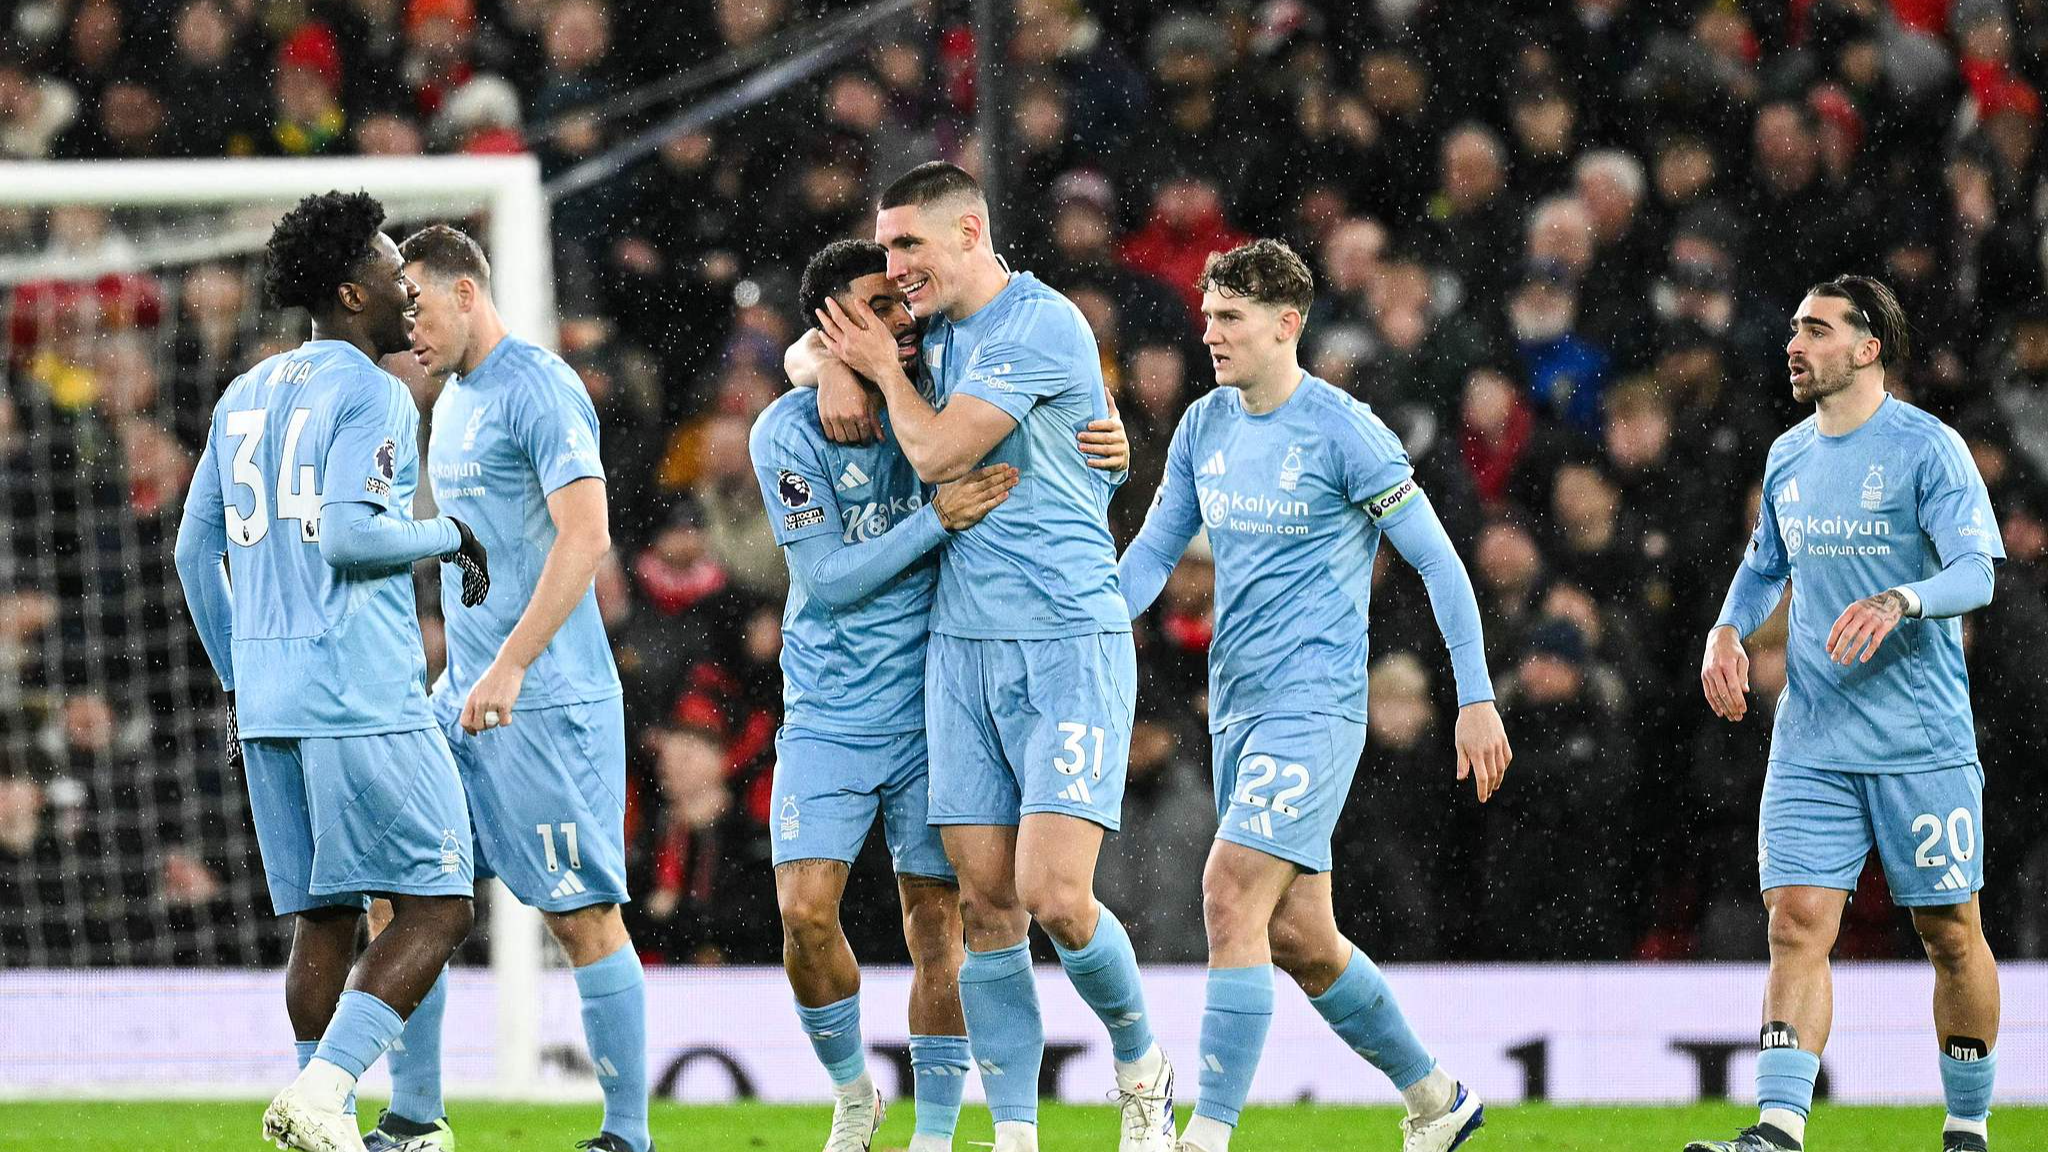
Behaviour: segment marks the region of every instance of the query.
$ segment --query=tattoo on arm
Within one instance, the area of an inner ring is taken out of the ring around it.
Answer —
[[[1864,599],[1862,604],[1884,615],[1895,622],[1903,617],[1907,606],[1904,596],[1895,589],[1889,589]]]

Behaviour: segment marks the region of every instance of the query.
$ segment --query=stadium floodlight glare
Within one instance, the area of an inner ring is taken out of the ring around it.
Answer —
[[[0,216],[87,206],[107,211],[118,237],[88,250],[49,248],[0,256],[0,299],[16,286],[38,282],[78,285],[115,273],[148,275],[161,316],[146,354],[167,373],[180,301],[179,270],[225,264],[248,286],[248,313],[237,326],[251,349],[262,336],[304,339],[303,329],[283,333],[260,299],[261,255],[273,221],[301,197],[334,189],[367,191],[384,202],[395,239],[413,226],[437,220],[483,218],[497,306],[513,331],[551,347],[556,329],[549,212],[536,159],[525,156],[383,158],[0,162]],[[154,716],[136,700],[127,718],[142,732],[162,727],[176,736],[143,735],[137,764],[117,765],[113,754],[101,754],[103,779],[133,791],[141,811],[121,817],[118,836],[78,841],[105,853],[139,853],[109,873],[151,877],[179,844],[180,828],[224,822],[231,851],[253,848],[245,797],[229,795],[226,812],[196,811],[210,766],[199,759],[218,755],[211,716]],[[539,915],[493,883],[488,933],[496,987],[495,1088],[505,1096],[527,1096],[539,1082],[543,938]],[[274,951],[277,938],[263,926],[177,923],[178,943],[131,947],[119,939],[123,924],[99,925],[84,886],[60,877],[56,901],[24,911],[37,940],[65,942],[93,931],[116,937],[93,953],[37,944],[29,950],[31,964],[229,963],[222,957]],[[86,616],[132,613],[123,630],[86,629],[83,637],[51,642],[42,662],[93,669],[121,658],[120,646],[185,647],[190,629],[175,582],[144,590],[131,586]],[[72,536],[106,530],[88,501],[77,510],[38,513],[45,523],[10,526],[0,537],[10,541],[45,530]],[[95,671],[73,674],[102,699],[133,698],[132,685]],[[260,879],[229,875],[226,891],[257,912],[268,911]],[[65,786],[104,801],[89,768],[83,781],[59,778]],[[26,566],[2,587],[38,588],[39,571]],[[185,696],[182,684],[149,684],[151,699]],[[173,919],[159,914],[148,929],[168,938]],[[207,933],[234,933],[232,946],[211,947]],[[58,470],[35,483],[73,483]],[[61,709],[71,697],[52,690],[50,704]],[[163,622],[143,642],[144,619]],[[130,526],[126,538],[157,546]],[[7,345],[8,363],[26,350]],[[66,509],[60,500],[38,507]]]

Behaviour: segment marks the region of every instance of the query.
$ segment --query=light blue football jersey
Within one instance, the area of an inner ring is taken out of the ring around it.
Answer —
[[[1115,545],[1105,515],[1117,481],[1086,465],[1076,435],[1109,411],[1096,342],[1082,315],[1070,301],[1028,273],[1020,273],[986,306],[959,322],[940,315],[927,318],[922,346],[924,361],[941,404],[955,395],[972,395],[1000,407],[1019,424],[980,464],[1013,464],[1021,476],[1008,498],[976,526],[952,539],[942,563],[931,630],[970,639],[1046,639],[1131,630],[1118,583]]]
[[[1313,712],[1365,720],[1371,571],[1383,531],[1422,505],[1401,441],[1363,403],[1312,375],[1279,408],[1266,414],[1247,413],[1235,387],[1218,387],[1189,406],[1170,442],[1166,470],[1149,514],[1178,541],[1206,527],[1214,559],[1216,626],[1210,651],[1212,733],[1259,715]]]
[[[231,384],[215,408],[204,455],[187,497],[186,514],[226,527],[238,724],[241,737],[326,737],[410,731],[432,726],[426,693],[426,668],[409,563],[382,569],[337,570],[322,558],[318,539],[324,506],[362,501],[408,519],[418,480],[418,408],[405,386],[350,343],[319,339],[263,361]]]
[[[1836,619],[1853,602],[1892,587],[1925,579],[1962,554],[1975,552],[2001,563],[2005,553],[1984,482],[1960,436],[1935,417],[1889,395],[1867,422],[1842,437],[1823,436],[1812,416],[1777,439],[1767,457],[1761,514],[1743,562],[1768,579],[1793,581],[1786,679],[1773,731],[1771,759],[1803,766],[1865,772],[1899,772],[1974,762],[1977,754],[1959,618],[1902,620],[1868,664],[1837,665],[1827,657],[1826,641]]]
[[[925,659],[940,562],[936,550],[921,557],[858,603],[835,610],[811,592],[804,572],[794,564],[783,615],[782,665],[786,725],[842,734],[891,734],[924,730]],[[815,390],[800,388],[785,392],[758,417],[750,436],[750,453],[776,542],[785,547],[818,536],[836,533],[847,546],[876,540],[927,505],[926,490],[890,435],[877,444],[843,445],[828,441],[820,428]]]
[[[474,609],[460,606],[460,580],[442,581],[442,609],[447,638],[448,666],[435,686],[438,709],[458,712],[531,601],[544,562],[557,534],[546,500],[554,491],[580,478],[603,478],[596,411],[580,378],[559,356],[530,342],[509,335],[468,375],[450,379],[434,404],[427,468],[438,511],[466,522],[487,549],[492,585],[487,599]],[[606,699],[621,693],[620,682],[593,589],[588,589],[525,676],[518,706],[531,709]]]

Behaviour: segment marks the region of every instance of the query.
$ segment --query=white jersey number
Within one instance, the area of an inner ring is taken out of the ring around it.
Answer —
[[[1949,866],[1950,857],[1930,853],[1941,841],[1945,830],[1950,854],[1959,865],[1970,862],[1976,853],[1974,818],[1968,809],[1959,807],[1949,815],[1945,824],[1937,815],[1929,813],[1916,817],[1911,826],[1914,835],[1926,834],[1916,850],[1915,863],[1920,868],[1940,868]]]
[[[1310,788],[1310,776],[1306,767],[1298,763],[1290,763],[1282,767],[1272,756],[1260,754],[1245,759],[1240,766],[1241,771],[1250,774],[1241,780],[1233,799],[1235,803],[1256,807],[1270,807],[1275,813],[1297,819],[1301,814],[1295,804]],[[1260,793],[1274,782],[1277,777],[1293,782],[1269,799]]]
[[[253,510],[245,518],[233,502],[224,508],[228,536],[232,542],[249,547],[264,539],[270,529],[271,503],[265,483],[254,461],[267,424],[265,409],[229,412],[224,419],[224,432],[238,439],[232,458],[231,473],[235,485],[248,488],[253,496]],[[301,541],[318,543],[321,503],[316,470],[310,463],[295,466],[300,438],[312,411],[298,407],[289,417],[275,485],[277,519],[298,520]]]

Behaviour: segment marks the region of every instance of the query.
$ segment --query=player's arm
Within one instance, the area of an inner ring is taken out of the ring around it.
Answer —
[[[787,546],[791,568],[803,573],[805,587],[831,608],[840,609],[859,603],[955,533],[973,526],[1004,501],[1019,478],[1014,467],[999,464],[980,469],[957,481],[940,485],[930,503],[874,540],[848,545],[839,534],[829,532],[807,536]]]
[[[174,548],[174,562],[195,629],[224,690],[233,693],[235,685],[232,662],[232,601],[223,562],[229,546],[212,445],[210,441],[201,458],[188,493]]]
[[[1849,605],[1832,626],[1827,646],[1830,659],[1845,665],[1870,659],[1903,618],[1943,618],[1961,615],[1990,604],[1995,590],[1994,566],[2005,558],[1996,518],[1989,501],[1988,492],[1962,439],[1945,427],[1941,437],[1923,458],[1917,481],[1917,522],[1943,564],[1940,571],[1922,580],[1881,591]]]
[[[1424,582],[1438,629],[1451,657],[1458,694],[1459,711],[1454,730],[1458,779],[1473,778],[1479,800],[1484,803],[1501,785],[1513,754],[1494,703],[1495,696],[1486,662],[1481,621],[1475,593],[1468,574],[1436,512],[1411,475],[1365,501],[1364,508],[1403,559],[1416,569]]]
[[[174,546],[174,562],[194,625],[225,692],[226,759],[230,769],[239,769],[243,763],[235,706],[235,681],[232,660],[232,603],[224,560],[229,545],[212,444],[210,438],[188,491],[183,516]]]
[[[607,491],[603,478],[585,476],[554,490],[546,498],[556,536],[544,559],[532,596],[489,667],[482,673],[466,698],[459,722],[472,736],[492,726],[509,725],[527,668],[541,655],[590,587],[597,570],[610,546]]]
[[[449,516],[417,522],[393,507],[393,482],[416,450],[417,410],[404,386],[380,372],[362,379],[336,413],[335,430],[322,463],[320,539],[321,558],[337,570],[388,569],[460,551],[472,538]]]
[[[441,517],[416,522],[372,503],[350,501],[326,504],[322,511],[320,548],[323,561],[340,570],[394,568],[454,552],[463,544],[461,532],[453,518]]]
[[[851,314],[833,298],[817,315],[825,341],[834,356],[877,385],[887,405],[898,444],[924,482],[938,484],[963,477],[1015,428],[1022,415],[963,389],[950,398],[944,410],[934,410],[902,370],[893,339],[865,302],[855,300]],[[1037,401],[1034,395],[1011,393],[1026,412]]]
[[[1190,541],[1203,525],[1190,462],[1190,414],[1185,414],[1170,443],[1165,469],[1142,528],[1120,558],[1118,566],[1119,583],[1130,617],[1134,620],[1147,610],[1162,590]]]
[[[1749,685],[1749,659],[1741,642],[1768,618],[1780,602],[1791,570],[1770,495],[1772,482],[1767,476],[1757,524],[1743,560],[1739,563],[1714,626],[1710,629],[1702,662],[1701,677],[1703,692],[1715,714],[1734,723],[1746,716]]]

